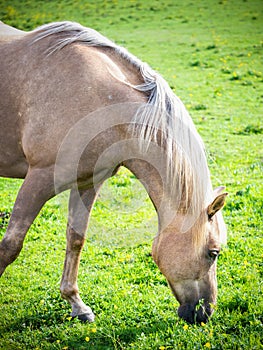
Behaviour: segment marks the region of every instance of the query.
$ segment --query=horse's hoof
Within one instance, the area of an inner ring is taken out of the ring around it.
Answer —
[[[94,322],[95,318],[95,315],[92,313],[85,313],[87,314],[83,314],[77,315],[78,319],[83,322]]]

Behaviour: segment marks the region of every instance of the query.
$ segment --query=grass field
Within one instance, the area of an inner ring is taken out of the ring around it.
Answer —
[[[150,255],[151,242],[157,230],[156,215],[145,191],[132,174],[124,169],[104,185],[101,195],[94,208],[80,269],[79,282],[82,297],[93,309],[96,315],[96,323],[84,324],[69,317],[70,307],[60,298],[59,285],[64,261],[66,220],[65,197],[56,198],[47,203],[30,229],[20,256],[6,271],[0,281],[0,350],[37,349],[157,349],[240,349],[263,349],[263,300],[262,296],[263,254],[262,219],[263,199],[262,173],[263,145],[262,99],[263,95],[262,54],[263,4],[262,0],[226,0],[178,1],[174,0],[74,1],[69,0],[51,1],[0,0],[0,19],[25,31],[51,21],[72,20],[96,29],[127,48],[162,74],[176,93],[185,103],[206,145],[213,186],[226,185],[230,195],[224,213],[229,235],[228,244],[220,256],[218,266],[218,307],[208,325],[188,325],[179,319],[175,311],[178,305],[168,288],[165,279],[154,264]],[[0,236],[4,234],[21,180],[0,179]]]

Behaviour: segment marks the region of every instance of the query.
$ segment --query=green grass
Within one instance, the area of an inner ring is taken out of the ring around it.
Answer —
[[[91,306],[96,314],[96,324],[85,324],[69,318],[70,308],[59,296],[59,287],[65,250],[66,213],[64,195],[47,203],[30,229],[20,256],[7,270],[0,280],[0,349],[167,349],[262,349],[263,319],[262,280],[263,266],[262,212],[263,204],[262,169],[263,130],[262,117],[262,47],[263,4],[261,0],[183,1],[73,1],[69,0],[51,1],[0,0],[0,19],[25,31],[47,22],[61,20],[73,20],[94,28],[126,47],[161,73],[188,108],[205,143],[214,186],[225,184],[230,195],[224,211],[229,233],[228,245],[220,256],[218,266],[218,307],[210,322],[206,326],[188,325],[178,319],[175,310],[178,305],[168,288],[165,279],[160,273],[150,257],[151,242],[157,230],[156,214],[143,188],[131,174],[124,169],[114,178],[107,181],[95,206],[81,264],[79,284],[83,299]],[[21,181],[0,179],[0,235],[4,234],[12,207]]]

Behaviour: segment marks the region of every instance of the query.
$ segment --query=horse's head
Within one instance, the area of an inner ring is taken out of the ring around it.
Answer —
[[[186,232],[182,232],[182,224],[188,217],[184,215],[177,215],[174,221],[164,230],[157,236],[153,244],[153,258],[166,278],[173,293],[180,304],[178,314],[181,318],[190,323],[198,322],[196,323],[206,322],[213,312],[213,306],[216,302],[217,291],[216,268],[217,257],[220,252],[222,242],[226,242],[226,229],[221,212],[218,211],[223,207],[227,193],[219,194],[223,188],[221,187],[214,191],[215,197],[213,201],[201,216],[202,223],[198,223],[194,225]],[[204,238],[198,248],[194,237],[201,226],[202,232]]]

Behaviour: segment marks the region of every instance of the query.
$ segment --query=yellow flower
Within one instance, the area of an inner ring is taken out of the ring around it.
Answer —
[[[205,323],[203,322],[201,322],[201,326],[204,327],[205,325]]]
[[[160,350],[165,350],[165,347],[164,346],[160,346],[159,349]]]
[[[204,346],[204,347],[209,348],[211,348],[211,345],[208,341]]]
[[[86,342],[89,342],[90,338],[87,336],[85,339]]]
[[[186,330],[190,327],[188,325],[184,325],[183,328],[185,330]]]
[[[97,329],[96,328],[92,328],[91,331],[92,333],[96,333],[97,331]]]

